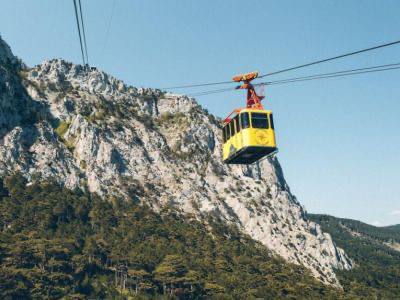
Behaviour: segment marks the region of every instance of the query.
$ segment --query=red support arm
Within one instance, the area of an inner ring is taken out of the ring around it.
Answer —
[[[233,77],[233,80],[238,82],[242,81],[244,83],[236,88],[239,89],[247,89],[247,98],[246,107],[249,108],[258,109],[263,110],[264,109],[261,103],[261,102],[264,97],[262,96],[258,96],[255,90],[253,85],[250,82],[254,79],[258,77],[258,72],[250,72],[252,73],[244,74]]]
[[[256,92],[253,85],[250,82],[254,79],[258,77],[258,72],[250,72],[252,73],[243,74],[233,77],[233,81],[240,82],[244,82],[241,85],[236,87],[236,89],[246,89],[247,91],[247,95],[246,108],[249,108],[262,110],[264,109],[261,103],[261,102],[264,98],[264,96],[259,96]],[[236,113],[241,113],[239,112],[243,109],[235,109],[234,111],[230,113],[226,119],[224,120],[224,124],[228,124],[231,120],[231,116]]]

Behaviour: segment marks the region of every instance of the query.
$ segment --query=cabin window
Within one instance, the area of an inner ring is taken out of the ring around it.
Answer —
[[[222,130],[223,142],[225,143],[227,141],[226,134],[226,127],[224,126]]]
[[[244,129],[249,128],[250,126],[249,118],[249,114],[246,112],[241,114],[240,113],[241,123],[241,128]]]
[[[227,124],[224,128],[225,133],[226,141],[230,139],[230,135],[229,124]]]
[[[256,113],[254,112],[251,114],[252,118],[252,127],[255,128],[260,128],[265,129],[269,128],[268,125],[268,115],[264,113]]]
[[[239,133],[241,129],[239,123],[239,115],[236,115],[236,117],[234,119],[236,127],[236,132]]]
[[[274,128],[273,115],[272,114],[268,115],[270,116],[270,125],[273,130]]]
[[[232,119],[229,124],[231,137],[235,135],[234,121]]]

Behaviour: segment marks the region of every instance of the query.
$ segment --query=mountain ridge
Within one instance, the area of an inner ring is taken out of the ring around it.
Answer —
[[[337,244],[344,249],[354,262],[354,267],[352,270],[344,271],[337,270],[337,274],[344,289],[345,293],[352,292],[363,298],[374,299],[398,299],[400,296],[400,245],[399,243],[400,233],[384,227],[376,227],[359,221],[318,214],[308,214],[309,218],[321,225],[322,229],[326,232],[330,233]]]
[[[396,225],[385,226],[385,228],[392,229],[390,230],[400,231],[400,224],[396,224]]]
[[[396,229],[400,227],[398,225],[386,226],[376,226],[357,220],[347,218],[343,218],[337,217],[327,214],[316,214],[308,213],[308,216],[310,216],[314,219],[317,217],[321,219],[334,219],[345,229],[350,233],[357,236],[364,236],[378,240],[384,242],[392,241],[395,242],[400,242],[400,233]]]

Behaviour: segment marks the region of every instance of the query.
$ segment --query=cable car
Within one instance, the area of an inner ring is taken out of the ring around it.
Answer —
[[[244,82],[236,89],[247,89],[247,103],[246,108],[235,109],[224,121],[223,132],[223,161],[228,164],[251,164],[256,162],[262,158],[270,156],[278,152],[276,144],[272,110],[264,110],[261,101],[265,96],[259,96],[250,82],[254,79],[258,77],[258,71],[245,74],[238,75],[232,78],[236,82]]]

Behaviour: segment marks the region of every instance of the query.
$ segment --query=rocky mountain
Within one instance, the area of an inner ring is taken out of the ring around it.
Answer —
[[[352,263],[342,249],[336,246],[329,234],[323,232],[318,224],[307,219],[305,211],[290,191],[277,158],[272,158],[250,166],[229,166],[221,163],[221,122],[197,104],[195,100],[186,96],[166,93],[160,90],[131,87],[95,68],[86,68],[58,59],[49,60],[30,69],[14,57],[8,45],[0,39],[0,177],[18,171],[31,182],[43,179],[52,179],[69,188],[81,188],[104,197],[130,199],[147,204],[157,211],[168,205],[199,220],[210,215],[236,225],[244,232],[290,262],[307,266],[322,282],[339,285],[334,269],[347,270],[352,269]]]

